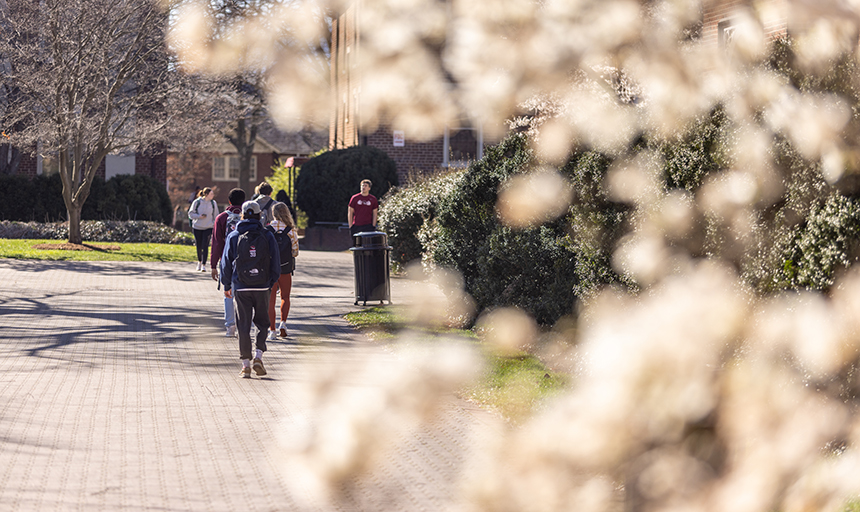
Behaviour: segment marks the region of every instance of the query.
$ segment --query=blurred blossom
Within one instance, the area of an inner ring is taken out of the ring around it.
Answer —
[[[845,337],[847,319],[834,309],[831,303],[819,295],[810,293],[773,300],[763,310],[757,323],[758,329],[751,335],[754,339],[759,340],[763,348],[781,354],[780,348],[788,349],[802,367],[818,379],[830,374],[837,373],[844,364],[851,362],[858,356],[860,347],[855,340],[851,341]]]
[[[568,209],[573,198],[573,189],[566,179],[555,170],[547,167],[542,167],[526,174],[519,174],[512,177],[503,184],[499,193],[496,208],[502,222],[506,225],[517,228],[533,227],[555,219],[564,214]]]
[[[840,98],[834,95],[823,95],[803,94],[785,87],[783,93],[766,111],[766,119],[774,130],[786,134],[797,148],[807,159],[816,160],[825,152],[831,150],[835,141],[839,140],[839,134],[850,119],[851,111]]]
[[[574,132],[569,120],[556,118],[549,121],[544,125],[540,127],[539,135],[532,137],[532,142],[536,147],[538,155],[545,161],[563,164],[570,153],[573,144]]]
[[[515,355],[534,346],[538,333],[537,323],[526,313],[518,308],[506,307],[483,313],[478,319],[477,326],[482,334],[482,338],[485,343],[505,355]]]
[[[450,269],[438,267],[434,269],[423,279],[415,279],[419,272],[418,264],[409,268],[409,275],[413,277],[410,281],[406,291],[408,307],[407,315],[411,322],[423,326],[437,327],[444,326],[458,327],[469,324],[474,315],[474,301],[465,290],[463,280],[459,273]]]
[[[668,273],[671,267],[671,250],[667,247],[663,238],[655,234],[650,236],[636,235],[629,235],[622,239],[612,258],[613,267],[620,273],[632,276],[639,284],[652,284],[659,278]]]
[[[605,179],[605,187],[610,197],[616,201],[645,205],[650,204],[660,196],[662,187],[660,183],[661,158],[656,152],[640,152],[631,160],[616,161],[610,168]]]
[[[548,165],[561,165],[573,146],[598,150],[613,160],[602,185],[611,200],[630,206],[630,230],[611,254],[613,268],[642,287],[635,294],[607,288],[581,304],[575,327],[553,329],[543,352],[573,371],[576,384],[517,427],[491,424],[464,481],[465,510],[614,511],[641,499],[638,510],[751,512],[833,510],[858,491],[860,424],[855,407],[841,394],[856,395],[857,382],[845,378],[860,356],[860,270],[838,277],[829,295],[794,293],[754,298],[733,268],[750,252],[769,251],[753,235],[790,185],[774,142],[785,138],[807,161],[820,163],[824,178],[833,185],[858,168],[851,105],[837,95],[811,92],[840,53],[857,49],[860,0],[748,0],[732,17],[734,32],[730,48],[707,46],[684,35],[710,1],[532,0],[362,0],[365,27],[351,63],[367,79],[347,93],[360,106],[363,131],[392,121],[417,138],[435,137],[461,118],[496,127],[515,117],[511,125],[528,130],[538,157]],[[386,452],[441,410],[444,400],[480,372],[481,362],[470,348],[438,339],[428,347],[407,343],[390,358],[373,354],[356,367],[317,362],[310,385],[294,395],[311,408],[284,428],[284,443],[297,494],[339,492],[356,484]],[[270,12],[271,16],[217,28],[201,2],[185,2],[168,36],[183,64],[196,71],[259,67],[270,73],[269,108],[273,115],[297,128],[310,119],[328,122],[331,97],[327,74],[315,68],[308,49],[320,37],[321,12],[342,12],[349,0],[289,2]],[[720,105],[727,121],[719,127],[719,167],[693,192],[665,191],[661,156],[631,143],[669,140]],[[532,227],[567,213],[574,190],[556,170],[548,167],[511,178],[500,191],[497,212],[506,226]],[[459,274],[439,267],[409,290],[410,318],[420,325],[470,325],[475,308]],[[533,320],[517,309],[500,309],[480,317],[487,343],[510,352],[531,346],[538,334]],[[767,53],[766,31],[788,19],[803,76],[790,80],[759,65]],[[718,250],[691,249],[706,227]],[[286,33],[295,44],[287,47],[272,33]],[[824,448],[845,441],[838,454]]]
[[[313,374],[319,378],[291,391],[297,401],[310,405],[311,412],[286,425],[280,440],[285,453],[285,466],[299,497],[312,493],[311,501],[334,499],[354,485],[423,422],[431,421],[442,409],[454,392],[471,382],[481,371],[481,362],[473,348],[459,341],[439,339],[432,344],[410,342],[407,338],[400,345],[394,357],[375,353],[356,353],[347,361],[315,361]]]
[[[842,177],[845,170],[844,159],[843,153],[834,147],[829,148],[831,149],[826,150],[821,159],[821,167],[823,176],[828,183],[834,184]]]
[[[616,99],[607,97],[606,92],[592,89],[582,88],[570,94],[567,102],[570,106],[569,115],[578,136],[586,143],[597,150],[611,154],[616,154],[627,147],[630,142],[637,133],[637,115],[632,106],[619,104]],[[595,123],[594,119],[600,119],[601,123]]]
[[[765,35],[760,21],[749,11],[745,9],[740,9],[735,11],[731,17],[734,30],[732,38],[732,43],[729,47],[731,52],[734,57],[742,62],[747,63],[756,62],[766,56],[767,46],[765,40]]]
[[[822,18],[814,19],[810,25],[805,25],[799,32],[797,39],[797,55],[800,64],[808,69],[821,69],[841,54],[856,49],[858,39],[857,22],[857,12],[855,11],[852,19],[836,18]]]
[[[758,197],[760,187],[755,176],[747,172],[735,170],[710,177],[703,186],[700,194],[702,207],[705,211],[726,219],[732,219],[737,211],[753,204]]]
[[[655,210],[652,214],[652,221],[656,226],[660,232],[664,233],[671,238],[682,238],[690,234],[696,220],[695,215],[695,204],[693,199],[687,192],[675,190],[669,193],[656,205]]]

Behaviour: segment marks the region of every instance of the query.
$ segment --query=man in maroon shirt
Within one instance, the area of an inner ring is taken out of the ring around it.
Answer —
[[[352,235],[362,232],[376,231],[377,218],[378,212],[378,202],[376,197],[370,194],[370,189],[372,184],[370,180],[366,179],[361,181],[361,192],[352,196],[349,202],[348,211],[348,224]]]
[[[228,196],[229,206],[222,212],[216,216],[213,232],[211,251],[211,275],[214,280],[219,281],[220,270],[218,266],[221,260],[226,238],[229,233],[227,229],[233,230],[240,219],[242,214],[241,207],[247,197],[243,189],[235,188],[230,191]],[[236,335],[234,307],[232,298],[225,297],[224,300],[226,337],[232,337]],[[233,221],[229,227],[227,222],[231,217]]]

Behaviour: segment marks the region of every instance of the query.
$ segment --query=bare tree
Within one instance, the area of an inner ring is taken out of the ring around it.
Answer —
[[[63,184],[63,196],[69,219],[69,243],[81,243],[81,211],[97,171],[108,154],[129,151],[145,151],[175,140],[196,125],[188,122],[199,95],[170,61],[164,40],[168,17],[167,11],[152,0],[11,0],[0,8],[0,25],[3,29],[0,45],[0,59],[4,62],[2,112],[5,127],[12,127],[9,142],[33,152],[56,157]]]
[[[212,81],[220,85],[220,96],[211,96],[212,108],[220,112],[223,123],[219,131],[237,151],[239,163],[239,187],[247,191],[253,186],[250,182],[250,167],[257,137],[263,124],[271,119],[268,104],[272,83],[285,80],[284,70],[271,66],[271,56],[242,52],[234,61],[219,58],[215,61],[201,62],[186,51],[187,41],[176,37],[172,41],[173,49],[183,56],[182,66],[190,71],[207,73]],[[307,69],[326,80],[329,72],[330,18],[324,10],[316,20],[327,27],[319,32],[325,35],[309,44],[301,41],[290,31],[270,23],[270,15],[279,10],[300,8],[304,2],[292,0],[212,0],[201,2],[178,0],[175,5],[200,9],[190,16],[204,17],[210,21],[212,32],[208,38],[208,44],[214,48],[232,44],[231,41],[248,39],[254,33],[271,33],[272,47],[276,53],[290,53],[306,55]],[[305,128],[308,123],[298,122],[293,128]]]

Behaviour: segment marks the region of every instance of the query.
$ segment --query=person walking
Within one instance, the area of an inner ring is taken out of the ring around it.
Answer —
[[[233,298],[236,308],[236,320],[240,357],[242,361],[241,378],[251,378],[252,358],[251,327],[252,321],[258,330],[256,337],[256,351],[253,355],[253,369],[258,377],[268,374],[262,362],[263,353],[267,350],[266,341],[269,326],[268,307],[270,290],[280,277],[280,256],[277,242],[272,232],[264,228],[260,221],[260,206],[254,201],[246,201],[242,206],[242,219],[235,230],[227,236],[222,257],[220,281],[224,287],[224,297]]]
[[[376,197],[370,194],[370,189],[372,185],[371,180],[365,179],[361,181],[361,192],[352,196],[349,202],[348,211],[348,224],[351,235],[365,231],[375,231],[377,222],[378,210],[378,201]]]
[[[268,225],[273,220],[271,209],[275,201],[270,197],[273,190],[271,185],[264,181],[258,185],[259,196],[254,199],[260,205],[261,211],[261,221],[264,226]]]
[[[205,187],[198,193],[198,197],[193,201],[187,215],[192,222],[192,230],[194,235],[198,261],[196,271],[205,271],[207,257],[209,254],[209,245],[213,230],[215,219],[219,212],[217,204],[214,199],[214,190],[209,187]]]
[[[219,213],[215,219],[210,260],[211,264],[211,275],[214,280],[218,281],[221,271],[220,266],[227,235],[235,230],[242,217],[241,205],[245,202],[246,195],[243,189],[235,188],[228,193],[229,206],[223,212]],[[236,336],[235,318],[233,298],[224,296],[224,314],[225,336],[232,337]]]
[[[273,286],[270,292],[268,311],[270,326],[268,341],[276,340],[279,333],[282,338],[287,338],[286,320],[290,309],[290,297],[293,273],[295,268],[295,259],[299,252],[299,243],[294,221],[287,205],[281,202],[275,202],[272,208],[272,213],[274,218],[267,228],[273,233],[278,243],[280,256],[280,278]],[[275,328],[276,324],[275,309],[277,294],[279,290],[281,298],[280,307],[280,323],[277,330]]]

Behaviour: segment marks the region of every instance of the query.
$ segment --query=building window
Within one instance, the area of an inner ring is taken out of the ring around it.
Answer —
[[[733,40],[736,27],[729,18],[718,23],[718,42],[720,47],[726,48],[731,47]]]
[[[443,167],[459,167],[466,166],[471,161],[478,160],[483,157],[483,135],[481,127],[473,127],[469,122],[462,122],[458,127],[446,127],[443,144]]]
[[[237,155],[220,155],[213,157],[212,166],[212,176],[213,180],[226,181],[236,181],[239,177],[239,159]],[[256,156],[252,156],[249,171],[249,180],[256,181],[256,171],[257,161]]]

